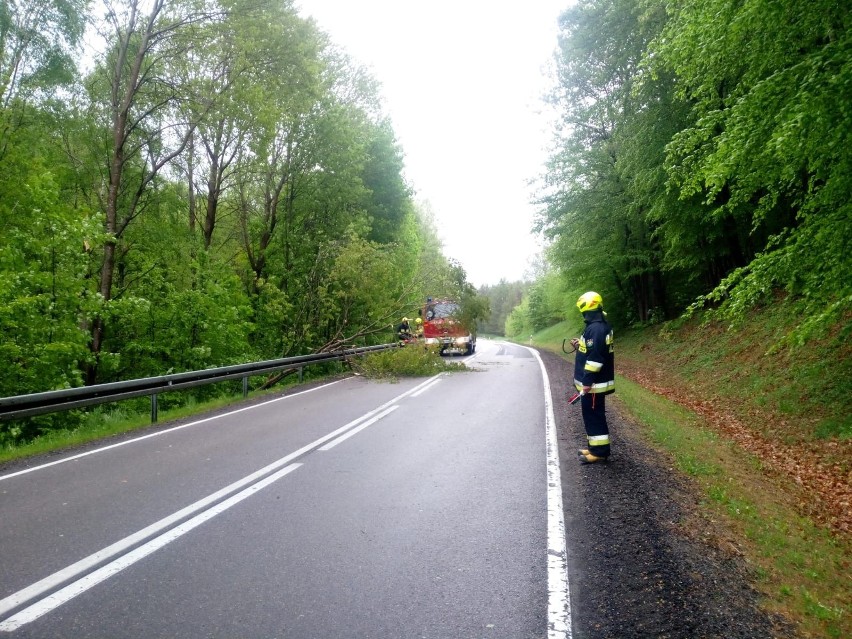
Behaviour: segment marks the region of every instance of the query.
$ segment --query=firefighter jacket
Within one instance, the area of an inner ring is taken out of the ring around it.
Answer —
[[[583,385],[591,388],[590,392],[605,394],[614,392],[614,355],[613,332],[601,311],[592,311],[583,314],[586,325],[583,335],[579,339],[578,350],[575,361],[574,383],[577,390],[582,390]]]

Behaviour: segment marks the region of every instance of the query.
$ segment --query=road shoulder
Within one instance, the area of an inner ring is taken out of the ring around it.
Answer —
[[[751,585],[747,566],[736,553],[725,549],[716,534],[696,534],[698,498],[688,481],[673,469],[665,456],[646,446],[640,434],[640,426],[619,414],[617,402],[609,402],[608,416],[614,453],[609,464],[583,466],[576,462],[576,449],[583,445],[584,435],[579,409],[566,403],[573,363],[543,349],[540,353],[550,379],[560,451],[574,636],[580,639],[665,637],[670,638],[746,638],[795,637],[793,629],[759,609],[757,592]]]

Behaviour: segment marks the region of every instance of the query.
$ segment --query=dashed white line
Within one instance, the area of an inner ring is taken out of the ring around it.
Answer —
[[[399,408],[399,405],[393,405],[381,413],[370,419],[359,426],[348,431],[334,440],[319,448],[320,451],[327,451],[371,425],[375,423],[398,408]]]
[[[430,389],[434,386],[441,381],[441,378],[437,378],[432,380],[427,384],[414,393],[412,393],[411,397],[416,397]]]

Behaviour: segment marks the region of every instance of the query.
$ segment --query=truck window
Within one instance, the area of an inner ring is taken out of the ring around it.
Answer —
[[[434,308],[428,310],[433,311],[433,315],[430,319],[442,319],[452,317],[457,315],[459,309],[457,304],[453,303],[439,302],[434,304]]]

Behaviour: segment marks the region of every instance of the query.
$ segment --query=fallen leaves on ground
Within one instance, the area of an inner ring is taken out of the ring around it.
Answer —
[[[727,408],[721,397],[699,398],[691,394],[689,389],[669,384],[658,374],[642,370],[628,362],[622,362],[619,372],[640,385],[702,416],[713,430],[723,434],[745,450],[759,457],[767,470],[792,479],[802,490],[804,498],[799,500],[799,510],[817,522],[844,536],[852,535],[852,471],[845,471],[842,465],[823,463],[819,447],[850,447],[836,441],[829,441],[806,447],[787,445],[781,441],[764,437],[760,432],[772,432],[771,424],[760,424],[760,429],[747,426]],[[756,410],[749,414],[755,421],[768,419]]]

